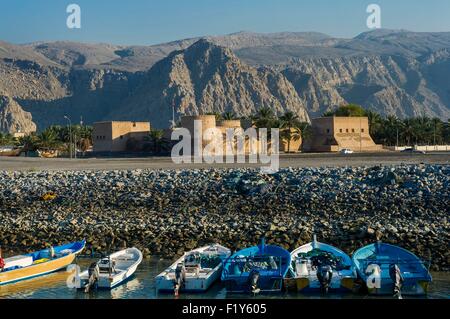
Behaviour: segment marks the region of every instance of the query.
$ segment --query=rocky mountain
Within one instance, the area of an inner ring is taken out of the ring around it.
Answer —
[[[0,95],[0,132],[4,132],[11,133],[20,132],[27,133],[36,131],[36,125],[33,123],[31,114],[29,112],[25,112],[13,99],[7,96]]]
[[[175,106],[177,115],[198,113],[230,111],[246,116],[262,106],[268,106],[279,112],[294,110],[302,118],[315,117],[342,104],[354,102],[385,115],[392,114],[402,117],[427,115],[444,119],[450,118],[450,33],[421,33],[398,30],[377,30],[364,33],[352,39],[336,39],[323,34],[311,32],[301,33],[291,32],[268,34],[241,32],[230,35],[188,39],[152,46],[122,46],[106,44],[88,44],[68,42],[35,43],[24,45],[14,45],[0,41],[0,95],[8,96],[21,110],[31,113],[33,122],[41,129],[53,123],[64,124],[64,114],[76,121],[82,116],[85,123],[110,119],[149,119],[158,126],[166,126]]]
[[[257,69],[243,63],[233,54],[231,50],[214,44],[203,38],[184,50],[174,52],[164,59],[155,64],[147,73],[140,86],[122,105],[111,114],[111,119],[121,119],[136,120],[145,115],[156,127],[167,127],[172,117],[172,107],[178,116],[183,115],[204,114],[210,112],[232,112],[240,116],[248,116],[255,113],[262,107],[271,107],[276,113],[281,114],[289,110],[295,112],[301,120],[308,121],[309,117],[300,98],[292,84],[280,73],[267,69]]]
[[[300,96],[304,101],[311,116],[319,116],[328,110],[345,103],[357,103],[382,114],[388,114],[395,115],[401,118],[425,115],[445,119],[450,117],[450,84],[445,78],[450,76],[449,60],[434,60],[430,63],[424,63],[425,60],[430,60],[429,56],[421,57],[420,59],[402,56],[389,56],[381,55],[361,57],[357,56],[333,58],[318,58],[298,59],[293,61],[280,71],[294,84]]]

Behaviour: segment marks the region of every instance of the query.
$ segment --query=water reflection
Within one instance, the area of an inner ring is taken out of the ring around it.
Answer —
[[[157,298],[172,299],[175,297],[170,294],[157,294],[154,282],[154,277],[171,264],[171,261],[154,258],[144,260],[135,273],[127,282],[111,290],[103,290],[93,291],[87,294],[82,291],[71,289],[67,287],[66,281],[70,273],[63,271],[17,283],[3,286],[0,286],[0,298],[23,298],[44,299],[48,298],[59,299],[139,299]],[[242,299],[251,298],[261,299],[262,298],[314,299],[325,298],[339,299],[354,298],[369,298],[368,296],[351,294],[331,294],[324,296],[317,294],[279,294],[259,296],[253,297],[249,295],[232,295],[228,294],[222,285],[219,283],[214,285],[206,293],[198,294],[181,294],[179,299],[194,299],[211,298],[215,299],[236,298]],[[428,298],[450,298],[450,273],[433,273],[433,282],[431,283]],[[86,269],[93,260],[91,259],[80,259],[76,262],[82,270]]]

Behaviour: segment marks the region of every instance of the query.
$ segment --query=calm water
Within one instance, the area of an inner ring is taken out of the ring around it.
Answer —
[[[28,298],[43,299],[47,298],[70,299],[112,299],[127,298],[134,299],[161,298],[175,298],[171,295],[163,294],[156,294],[153,278],[172,263],[166,260],[155,259],[144,260],[133,277],[128,281],[122,285],[110,291],[101,290],[92,292],[88,294],[74,289],[70,289],[66,286],[67,272],[61,271],[50,275],[0,287],[0,298]],[[428,298],[450,298],[450,273],[433,273],[433,279],[428,296]],[[256,298],[292,298],[296,299],[311,298],[368,298],[367,296],[351,294],[331,294],[324,297],[317,295],[287,294],[284,293],[271,296],[260,296]],[[181,294],[180,298],[192,299],[197,298],[216,298],[221,299],[229,297],[236,297],[237,295],[228,296],[224,287],[217,283],[206,294]],[[82,269],[85,269],[94,259],[78,259],[78,263]],[[239,295],[238,298],[255,298],[250,296]]]

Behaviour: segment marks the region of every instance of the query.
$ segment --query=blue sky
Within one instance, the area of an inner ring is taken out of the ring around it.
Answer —
[[[114,0],[0,0],[0,40],[16,43],[25,43],[39,41],[65,40],[87,42],[101,42],[119,44],[153,44],[197,36],[227,34],[244,30],[258,32],[303,31],[316,31],[339,37],[352,37],[367,30],[366,21],[367,17],[366,8],[368,4],[375,3],[380,5],[382,10],[382,27],[392,29],[404,29],[416,31],[450,31],[450,0],[283,0],[130,0],[126,1]],[[66,7],[72,3],[80,5],[82,12],[82,29],[67,29],[66,24],[67,15]]]

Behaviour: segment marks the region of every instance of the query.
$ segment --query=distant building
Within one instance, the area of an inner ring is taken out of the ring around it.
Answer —
[[[146,136],[148,136],[150,132],[150,122],[113,121],[107,121],[105,122],[97,122],[93,124],[93,132],[92,136],[93,142],[93,152],[124,152],[129,150],[130,143],[133,142],[142,144]]]
[[[215,115],[198,115],[194,116],[183,116],[181,119],[181,127],[188,129],[192,138],[191,145],[200,145],[204,151],[205,146],[217,145],[214,150],[214,154],[208,154],[211,155],[216,155],[221,152],[224,154],[226,153],[226,135],[228,130],[232,130],[235,137],[242,137],[244,141],[244,154],[257,153],[260,148],[260,142],[256,139],[251,141],[248,137],[244,135],[244,130],[241,124],[241,120],[223,120],[216,122],[216,118]],[[236,155],[238,148],[237,139],[233,138],[232,150]],[[201,121],[201,131],[196,131],[195,121]],[[214,135],[206,136],[204,132],[208,129],[213,129],[209,132]],[[217,141],[221,139],[222,143],[215,144],[214,141]],[[201,141],[196,139],[201,136]],[[252,146],[250,146],[250,142],[252,142]],[[223,149],[220,151],[220,146]],[[207,154],[205,151],[203,154]]]
[[[27,134],[23,132],[17,131],[19,132],[16,132],[12,133],[13,137],[17,139],[20,138],[25,137]]]
[[[305,141],[303,148],[307,151],[318,152],[337,152],[343,149],[350,149],[356,152],[378,151],[382,149],[382,145],[375,144],[369,133],[369,125],[367,117],[321,117],[319,118],[312,119],[312,136],[309,141]]]
[[[222,137],[226,130],[216,126],[216,119],[215,115],[194,115],[192,116],[185,116],[181,117],[181,127],[186,129],[190,132],[191,138],[191,143],[192,147],[191,152],[194,153],[194,145],[201,146],[202,152],[206,145],[209,145],[213,143],[218,139]],[[206,136],[205,134],[206,130],[211,130],[212,136]],[[199,121],[201,124],[201,128],[195,126],[195,121]],[[218,149],[213,152],[220,152]],[[219,144],[217,144],[216,148],[219,148]],[[213,129],[218,129],[217,131]]]

